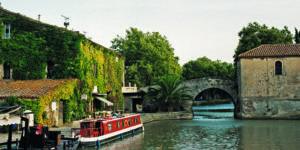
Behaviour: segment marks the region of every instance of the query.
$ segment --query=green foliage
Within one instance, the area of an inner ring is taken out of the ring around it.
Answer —
[[[43,123],[43,113],[46,107],[50,106],[52,101],[56,100],[58,102],[62,99],[67,101],[68,108],[65,113],[65,121],[69,121],[72,119],[79,119],[90,111],[90,103],[93,99],[92,92],[94,86],[98,86],[98,93],[105,93],[112,90],[113,95],[119,99],[118,106],[123,110],[122,80],[123,74],[123,63],[125,59],[119,54],[93,42],[85,38],[84,35],[62,28],[42,23],[15,13],[8,12],[0,8],[0,21],[8,21],[11,25],[11,39],[0,39],[0,63],[7,63],[13,70],[13,79],[17,80],[36,79],[45,79],[47,62],[53,64],[53,79],[78,78],[78,80],[73,81],[69,84],[59,87],[36,100],[20,100],[21,105],[25,106],[29,109],[35,112],[35,121],[38,123]],[[81,100],[81,94],[88,94],[88,100]],[[4,31],[2,23],[0,25],[0,32]],[[106,89],[107,85],[110,85],[110,89]],[[54,120],[49,117],[47,121]],[[50,121],[49,124],[54,123]]]
[[[45,111],[42,113],[42,117],[44,120],[48,118],[47,115],[48,114],[47,111]]]
[[[26,110],[30,110],[35,113],[34,114],[35,122],[40,123],[42,122],[38,119],[41,117],[42,117],[42,112],[43,114],[45,105],[41,105],[41,104],[39,100],[34,100],[22,99],[18,99],[18,104],[19,102],[20,106],[26,106],[26,108],[22,108],[20,111],[22,112]]]
[[[72,118],[72,108],[70,100],[67,100],[65,104],[64,119],[65,122],[70,122]]]
[[[295,29],[295,38],[294,36],[295,40],[295,43],[298,44],[300,43],[300,31],[299,33],[296,27]]]
[[[168,110],[169,111],[173,111],[174,108],[178,108],[179,107],[179,103],[183,100],[193,100],[193,97],[189,94],[190,90],[189,88],[185,86],[181,86],[180,78],[176,76],[166,75],[168,76],[163,76],[158,82],[158,87],[150,87],[144,98],[146,101],[157,100],[160,106],[160,110],[166,110],[166,105]]]
[[[18,105],[18,98],[15,96],[10,96],[5,99],[5,100],[9,105],[10,106],[14,106]]]
[[[292,41],[293,37],[287,26],[286,26],[281,30],[274,27],[268,28],[265,24],[261,25],[256,22],[252,22],[254,23],[249,23],[247,27],[243,27],[243,28],[238,34],[240,38],[239,43],[235,51],[235,53],[233,57],[236,59],[238,56],[240,54],[257,47],[263,44],[290,44],[294,43]]]
[[[125,62],[126,68],[126,77],[125,75],[126,82],[130,82],[134,83],[138,86],[152,85],[156,79],[160,79],[163,75],[167,74],[171,74],[177,76],[181,76],[181,68],[178,62],[178,57],[174,57],[174,48],[171,47],[171,45],[165,36],[160,35],[158,32],[144,33],[136,28],[131,28],[128,30],[126,30],[126,36],[124,37],[117,36],[116,38],[112,40],[112,48],[121,53],[126,58]]]
[[[10,96],[4,99],[6,100],[0,105],[3,106],[14,106],[18,105],[18,98],[15,96]]]
[[[198,78],[209,77],[218,77],[233,78],[234,76],[234,69],[233,64],[225,62],[221,62],[220,60],[213,61],[208,58],[204,56],[195,60],[190,61],[182,66],[183,70],[182,77],[186,79],[186,80]]]
[[[45,41],[41,38],[37,38],[33,33],[26,32],[22,32],[19,34],[14,34],[13,38],[8,40],[6,39],[0,39],[0,50],[1,48],[0,55],[0,62],[5,62],[14,69],[13,70],[13,78],[16,79],[22,79],[20,80],[29,79],[40,79],[45,77],[45,66],[46,68],[45,55],[45,54],[39,50],[44,49],[44,45]]]

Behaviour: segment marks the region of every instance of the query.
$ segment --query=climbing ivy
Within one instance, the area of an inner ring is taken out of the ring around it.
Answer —
[[[48,93],[36,100],[23,99],[19,100],[21,105],[25,105],[35,112],[35,121],[38,123],[49,122],[53,124],[51,116],[51,112],[46,112],[48,115],[47,120],[43,120],[42,114],[46,111],[45,106],[49,108],[52,101],[56,101],[65,100],[68,108],[65,112],[65,121],[69,121],[73,119],[78,119],[90,112],[90,103],[93,99],[92,93],[94,86],[98,86],[98,93],[105,93],[110,92],[110,97],[115,103],[115,109],[123,109],[123,103],[124,99],[122,93],[123,69],[124,57],[117,53],[89,40],[82,34],[59,27],[46,24],[0,8],[0,21],[10,23],[11,27],[11,39],[0,39],[0,63],[7,63],[13,70],[13,79],[17,80],[38,79],[44,79],[47,73],[46,67],[49,62],[53,63],[53,79],[64,79],[77,78]],[[88,100],[81,100],[81,94],[87,94]],[[4,26],[0,23],[0,35],[4,30]]]

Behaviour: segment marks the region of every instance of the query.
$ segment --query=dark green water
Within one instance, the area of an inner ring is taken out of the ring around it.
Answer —
[[[236,149],[255,150],[259,149],[268,150],[293,150],[300,149],[300,120],[236,120],[231,117],[228,117],[228,112],[224,112],[224,117],[222,117],[222,113],[218,112],[218,117],[212,117],[214,118],[197,116],[192,120],[180,120],[158,121],[145,124],[145,132],[124,138],[123,141],[120,140],[101,146],[101,149],[113,150],[126,149],[141,149],[145,150],[168,149]],[[86,149],[99,149],[96,147],[83,148]]]

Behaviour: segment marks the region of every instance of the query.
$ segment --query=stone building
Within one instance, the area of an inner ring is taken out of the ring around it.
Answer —
[[[276,44],[274,45],[262,45],[239,55],[237,59],[238,92],[238,100],[237,117],[243,119],[300,119],[300,44]]]
[[[44,110],[47,114],[47,119],[43,121],[44,125],[52,124],[55,125],[62,125],[63,121],[64,103],[66,99],[70,99],[73,94],[72,90],[67,91],[69,92],[65,92],[61,89],[70,88],[73,86],[69,86],[77,83],[76,79],[61,79],[55,80],[42,79],[38,80],[0,80],[0,104],[8,97],[13,95],[22,100],[19,102],[22,104],[28,103],[36,101],[43,101],[44,108],[39,108],[39,105],[31,106],[32,111],[36,111],[37,114],[39,109]],[[64,92],[64,94],[56,94],[61,92]],[[51,101],[48,101],[43,99],[47,99]],[[24,109],[30,109],[29,107]],[[36,102],[32,104],[37,104]],[[40,117],[37,115],[36,113],[37,117]],[[39,120],[40,118],[36,118]]]
[[[99,98],[100,94],[109,100],[114,102],[116,109],[123,109],[123,102],[122,85],[124,77],[124,57],[118,53],[112,50],[92,41],[77,31],[69,30],[66,28],[43,23],[40,18],[37,20],[30,18],[18,13],[12,12],[1,7],[0,10],[0,34],[2,34],[2,39],[0,36],[0,84],[4,85],[8,82],[12,83],[11,85],[19,84],[21,86],[9,86],[11,96],[17,96],[21,101],[28,100],[27,104],[48,105],[41,109],[35,110],[35,119],[36,123],[43,123],[42,113],[51,114],[55,113],[50,109],[54,101],[58,106],[61,100],[68,100],[70,106],[68,112],[69,120],[81,118],[86,115],[89,116],[94,112],[104,108],[103,97]],[[27,95],[18,96],[26,84],[31,85],[37,81],[40,81],[39,86],[41,91],[44,86],[48,87],[46,83],[55,83],[60,81],[69,79],[73,79],[69,88],[60,88],[60,91],[55,93],[51,98],[42,98],[40,96],[34,96],[34,92],[22,93]],[[55,118],[55,115],[49,115],[50,120],[60,120],[63,116],[56,116],[60,119]],[[0,97],[5,98],[7,93],[0,90]],[[30,100],[35,99],[37,103]]]

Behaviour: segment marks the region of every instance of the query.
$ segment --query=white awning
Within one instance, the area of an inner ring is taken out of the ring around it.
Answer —
[[[102,97],[99,97],[95,96],[95,98],[105,103],[109,106],[113,106],[113,103],[107,100]]]
[[[20,120],[21,120],[19,116],[15,117],[12,117],[8,119],[0,119],[0,126],[8,125],[13,124],[20,124]]]

